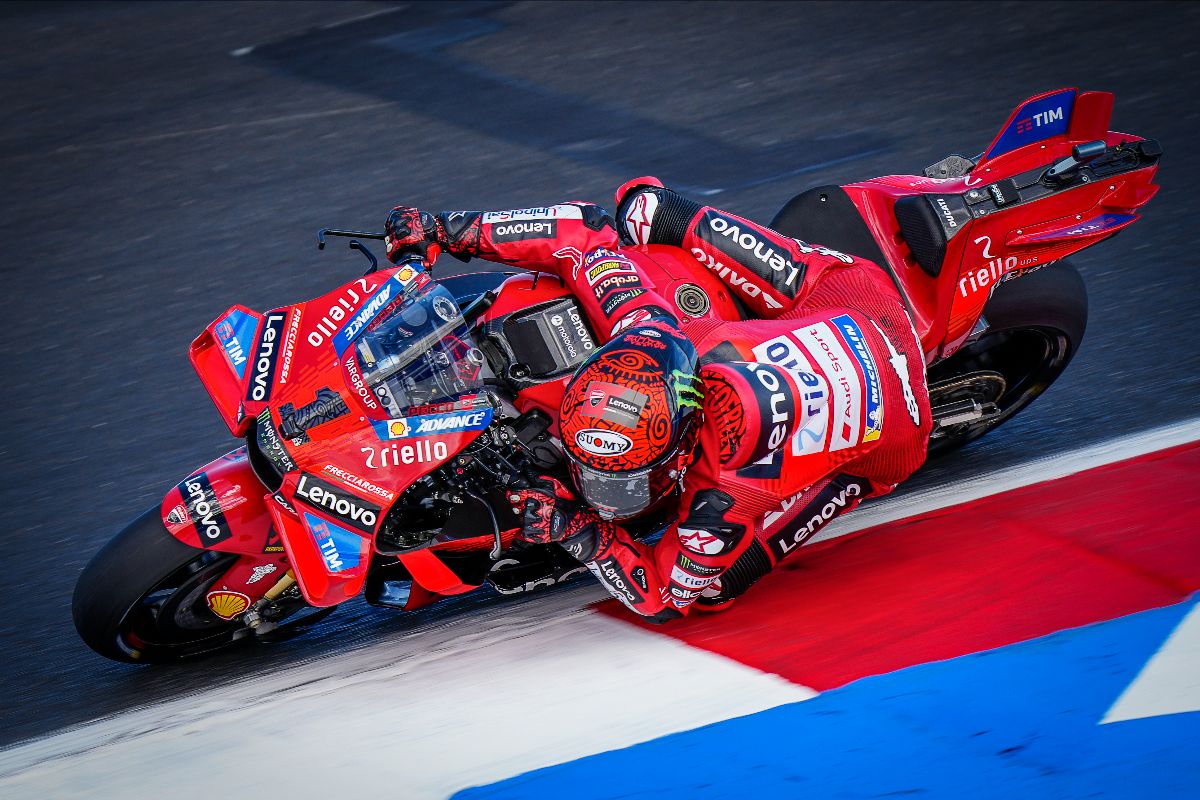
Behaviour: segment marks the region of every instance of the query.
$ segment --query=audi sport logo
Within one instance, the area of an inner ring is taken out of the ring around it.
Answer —
[[[590,428],[578,431],[575,436],[575,443],[585,452],[601,457],[618,455],[626,452],[631,449],[633,445],[632,441],[625,435],[611,431]]]

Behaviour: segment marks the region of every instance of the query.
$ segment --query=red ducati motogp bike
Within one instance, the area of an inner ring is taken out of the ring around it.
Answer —
[[[408,611],[488,584],[506,594],[550,586],[584,570],[556,547],[515,543],[519,520],[509,508],[504,489],[531,476],[563,470],[556,434],[558,409],[567,380],[601,341],[564,284],[549,275],[492,272],[435,279],[419,261],[382,269],[358,240],[354,242],[372,261],[368,272],[314,300],[260,312],[236,304],[220,315],[190,345],[190,359],[239,447],[196,470],[104,547],[84,570],[74,591],[73,618],[83,641],[103,656],[129,662],[162,662],[206,653],[245,639],[288,635],[362,593],[371,604]],[[1156,141],[1108,130],[1113,95],[1063,88],[1022,102],[980,157],[951,156],[917,174],[812,188],[789,201],[770,224],[781,233],[871,259],[890,273],[908,307],[926,358],[934,426],[929,448],[934,455],[962,446],[1019,413],[1063,372],[1082,339],[1088,314],[1083,279],[1064,259],[1129,227],[1159,187],[1152,183],[1162,151]],[[720,279],[720,264],[705,264],[683,249],[651,245],[625,248],[680,317],[742,318],[740,296],[754,287]],[[537,222],[546,209],[527,209],[513,219]],[[327,234],[381,239],[381,234],[323,230]]]

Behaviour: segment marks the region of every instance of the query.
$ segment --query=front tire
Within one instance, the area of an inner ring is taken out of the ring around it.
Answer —
[[[133,663],[153,663],[173,661],[223,648],[233,643],[246,629],[242,622],[222,620],[209,610],[205,596],[210,586],[231,567],[238,555],[195,549],[172,537],[163,524],[157,506],[140,516],[100,550],[82,572],[75,587],[72,610],[76,629],[86,644],[99,654],[114,660]]]

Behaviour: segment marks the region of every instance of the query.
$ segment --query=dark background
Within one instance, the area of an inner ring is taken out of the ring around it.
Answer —
[[[205,325],[235,301],[262,310],[321,294],[362,268],[361,257],[336,247],[318,254],[312,234],[321,226],[380,228],[387,210],[400,201],[428,208],[506,208],[588,198],[609,205],[614,187],[646,172],[737,213],[767,222],[788,198],[809,186],[919,170],[952,151],[974,156],[988,144],[1012,108],[1027,96],[1064,85],[1116,92],[1115,128],[1162,140],[1161,192],[1132,230],[1077,258],[1093,302],[1088,338],[1066,376],[1027,412],[979,443],[922,471],[911,486],[964,482],[1003,466],[1197,415],[1200,372],[1195,339],[1200,283],[1195,264],[1200,5],[1136,3],[755,4],[539,3],[315,3],[19,4],[0,6],[0,149],[5,405],[0,451],[0,545],[3,555],[1,744],[223,681],[376,642],[448,614],[470,613],[476,598],[407,618],[353,604],[299,641],[245,650],[181,667],[147,668],[111,664],[84,648],[70,622],[70,594],[79,569],[114,532],[195,467],[234,445],[186,360],[186,345]]]

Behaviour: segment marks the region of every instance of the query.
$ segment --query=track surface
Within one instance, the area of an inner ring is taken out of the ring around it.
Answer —
[[[1016,102],[1042,90],[1071,85],[1117,92],[1114,127],[1161,139],[1166,149],[1159,195],[1133,230],[1075,260],[1088,281],[1092,305],[1089,334],[1071,370],[1033,408],[985,440],[922,471],[912,488],[959,482],[1029,458],[1196,415],[1200,358],[1191,342],[1200,317],[1193,190],[1200,173],[1196,150],[1200,6],[1143,4],[819,5],[473,4],[98,4],[0,7],[0,90],[7,116],[0,134],[5,336],[0,344],[8,400],[0,456],[0,530],[5,570],[0,646],[7,681],[0,707],[0,745],[223,682],[228,675],[271,670],[374,643],[384,647],[416,628],[448,624],[487,599],[468,598],[408,619],[354,605],[300,640],[170,668],[132,668],[104,662],[76,640],[68,603],[77,572],[108,537],[188,471],[231,445],[184,356],[189,340],[234,301],[262,309],[314,296],[361,267],[357,255],[315,252],[311,234],[325,225],[376,227],[396,201],[432,208],[508,207],[584,197],[605,202],[624,178],[650,172],[741,214],[768,220],[789,197],[811,185],[918,170],[949,152],[973,153],[985,146]]]

